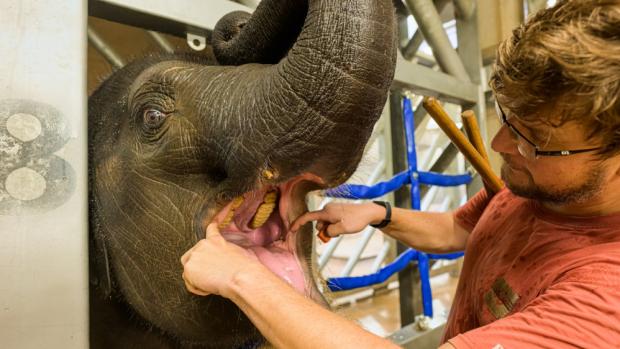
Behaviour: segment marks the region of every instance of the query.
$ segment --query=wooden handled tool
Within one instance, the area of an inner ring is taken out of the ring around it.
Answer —
[[[465,110],[461,115],[465,131],[469,140],[474,147],[485,160],[488,164],[489,158],[485,148],[477,121],[476,116],[472,110]]]
[[[478,172],[493,192],[497,192],[501,190],[504,185],[500,178],[495,175],[487,161],[480,154],[457,127],[450,117],[435,98],[431,97],[426,97],[423,102],[424,107],[435,121],[463,154],[466,158]]]
[[[473,111],[469,110],[465,110],[461,115],[464,128],[468,138],[470,142],[487,163],[490,164],[489,157],[482,139],[480,130],[477,121],[476,116]],[[482,181],[487,191],[492,195],[496,194],[488,183],[486,181]]]

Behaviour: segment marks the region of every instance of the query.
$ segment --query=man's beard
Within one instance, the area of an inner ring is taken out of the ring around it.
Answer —
[[[511,182],[510,176],[506,175],[506,164],[504,163],[501,170],[502,178],[505,182],[507,187],[516,195],[522,197],[553,204],[560,205],[584,202],[598,195],[602,191],[603,177],[604,172],[602,166],[597,166],[590,170],[585,180],[578,184],[570,187],[558,189],[550,188],[545,188],[540,186],[534,182],[533,178],[529,172],[523,171],[528,177],[528,184],[516,184]]]

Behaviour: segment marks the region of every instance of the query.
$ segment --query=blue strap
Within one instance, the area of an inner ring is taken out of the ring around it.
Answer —
[[[420,252],[418,255],[418,268],[421,282],[422,304],[423,302],[424,315],[433,318],[432,294],[430,283],[430,268],[428,255],[424,253]]]
[[[392,275],[404,269],[409,263],[409,262],[417,257],[418,252],[412,249],[409,249],[404,252],[390,264],[382,268],[376,273],[364,276],[352,277],[346,277],[332,278],[328,279],[327,284],[331,291],[339,291],[348,290],[384,282]]]
[[[357,199],[374,199],[385,195],[398,189],[403,186],[411,183],[411,178],[407,171],[403,171],[392,178],[391,180],[378,183],[372,186],[368,186],[352,184],[346,184],[326,191],[327,196],[336,198]],[[447,175],[430,172],[419,171],[418,174],[417,182],[421,184],[442,186],[443,187],[448,187],[461,185],[471,183],[472,178],[470,174],[455,175]]]
[[[369,275],[352,277],[340,277],[328,279],[327,284],[331,291],[341,291],[354,289],[384,282],[390,277],[404,269],[411,261],[416,260],[419,262],[419,255],[424,254],[426,261],[426,269],[428,269],[428,259],[435,259],[452,260],[460,258],[464,255],[462,252],[446,254],[427,254],[412,249],[408,249],[399,256],[390,264],[382,268],[377,272]],[[420,270],[423,267],[419,265]],[[428,288],[430,291],[430,283]],[[421,275],[422,277],[422,271],[420,271]]]
[[[380,197],[388,193],[396,190],[409,183],[409,176],[407,170],[398,174],[388,181],[381,182],[375,185],[369,187],[369,186],[350,184],[346,184],[327,191],[326,195],[330,197],[353,199],[372,199]]]
[[[470,183],[472,181],[472,177],[470,174],[452,175],[448,175],[440,174],[433,172],[428,172],[418,171],[419,181],[421,184],[441,186],[444,187],[449,187],[462,185]]]

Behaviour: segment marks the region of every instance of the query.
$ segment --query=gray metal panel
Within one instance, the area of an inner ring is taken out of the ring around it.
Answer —
[[[3,348],[88,348],[87,176],[86,101],[86,1],[27,0],[23,1],[3,1],[0,18],[3,28],[0,32],[0,149],[0,281],[0,337]]]
[[[227,0],[209,0],[205,1],[185,0],[177,0],[173,3],[168,0],[89,0],[89,11],[91,15],[113,21],[179,36],[183,38],[188,31],[199,34],[205,34],[207,30],[212,30],[219,19],[226,14],[233,11],[240,11],[252,12],[252,8]]]
[[[439,347],[445,328],[446,319],[441,316],[435,316],[434,318],[429,320],[428,329],[424,330],[420,329],[417,323],[406,326],[389,336],[388,339],[403,348],[409,349],[433,349]]]
[[[452,47],[447,34],[444,29],[442,20],[434,4],[431,0],[405,0],[419,26],[419,29],[428,43],[432,48],[435,57],[442,70],[464,81],[469,81],[469,77],[457,53]]]
[[[411,89],[419,94],[431,95],[436,96],[444,100],[459,104],[468,103],[477,103],[478,99],[479,86],[468,82],[464,82],[450,75],[413,63],[407,61],[399,54],[395,73],[394,86],[398,88]]]

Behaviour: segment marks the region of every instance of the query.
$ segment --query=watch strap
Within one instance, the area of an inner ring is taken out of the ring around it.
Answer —
[[[373,201],[373,203],[382,206],[386,209],[386,213],[385,217],[380,223],[376,224],[371,224],[369,225],[375,228],[382,228],[387,226],[391,221],[391,214],[392,212],[390,203],[385,201]]]

